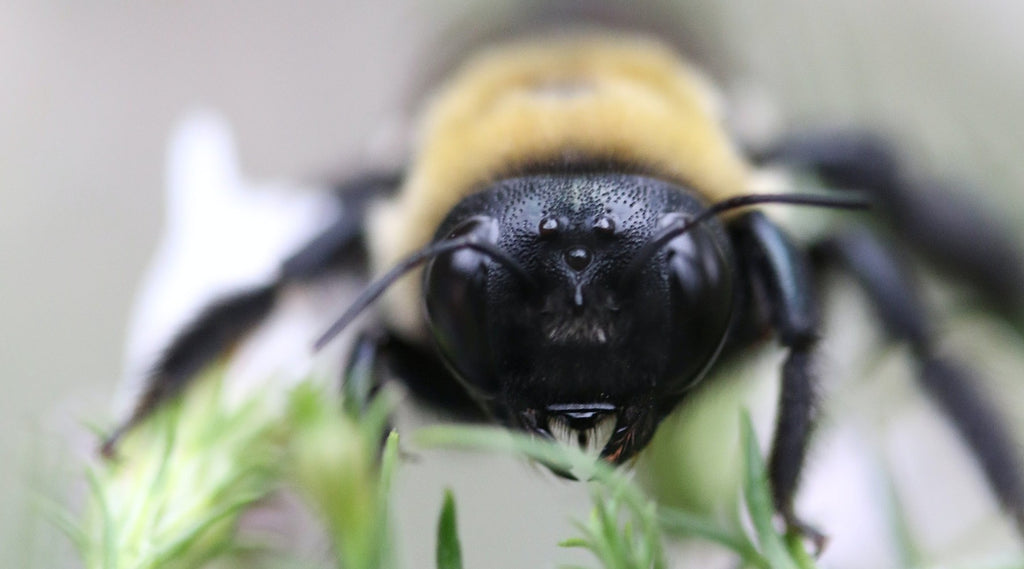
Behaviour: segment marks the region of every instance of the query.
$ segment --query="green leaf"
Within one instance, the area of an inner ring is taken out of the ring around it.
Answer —
[[[105,569],[111,569],[115,567],[116,538],[114,534],[116,529],[104,486],[97,474],[94,470],[87,470],[87,480],[100,514],[100,525],[101,537],[99,547],[99,566]]]
[[[437,546],[437,569],[462,569],[461,547],[458,539],[456,509],[453,494],[449,488],[446,492],[438,523]]]
[[[746,504],[760,544],[762,553],[773,569],[799,569],[790,555],[783,539],[776,530],[773,523],[775,509],[770,493],[766,472],[749,413],[744,413],[742,417],[742,441],[744,456],[744,485]]]
[[[37,497],[35,501],[37,508],[47,520],[65,535],[80,552],[86,551],[89,538],[82,526],[80,521],[76,519],[72,513],[63,506],[47,498]]]
[[[396,431],[390,431],[387,436],[380,461],[377,506],[377,525],[376,532],[380,554],[379,559],[383,567],[394,567],[395,563],[392,555],[394,550],[393,537],[391,533],[391,501],[394,478],[400,462],[399,435]],[[383,424],[371,426],[375,429],[383,427]],[[376,401],[369,407],[374,408]]]
[[[423,447],[465,448],[510,453],[521,453],[544,464],[570,471],[593,485],[594,508],[587,524],[574,524],[583,536],[561,543],[590,550],[606,569],[662,569],[666,566],[655,505],[624,475],[605,462],[598,460],[576,448],[536,439],[504,429],[457,426],[435,426],[418,430],[412,437],[413,441]],[[623,528],[628,525],[631,529],[627,532]]]
[[[785,537],[786,547],[791,557],[800,569],[815,569],[816,565],[813,556],[809,553],[805,544],[805,536],[797,532],[789,532]],[[906,566],[910,568],[915,566]]]
[[[925,558],[914,538],[914,533],[900,499],[895,483],[890,472],[884,466],[880,466],[879,471],[883,473],[885,487],[886,511],[893,540],[901,560],[901,564],[906,567],[920,567],[925,565]],[[880,456],[877,461],[881,465],[883,460]]]
[[[760,555],[747,536],[741,533],[719,525],[706,517],[676,509],[661,507],[659,511],[659,520],[663,528],[669,531],[690,537],[695,537],[715,542],[734,551],[751,564],[764,569],[768,568],[767,562]]]

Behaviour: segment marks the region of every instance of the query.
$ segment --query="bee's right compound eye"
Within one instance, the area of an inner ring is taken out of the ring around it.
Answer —
[[[493,263],[488,255],[473,249],[467,248],[439,256],[427,265],[424,280],[425,302],[428,322],[434,339],[442,356],[469,391],[479,398],[491,398],[496,390],[493,357],[489,339],[490,333],[487,326],[488,273]],[[475,233],[492,242],[497,239],[497,224],[492,217],[473,217],[456,227],[449,237],[458,237]]]

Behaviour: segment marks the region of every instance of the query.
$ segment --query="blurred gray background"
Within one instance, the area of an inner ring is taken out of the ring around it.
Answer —
[[[0,566],[45,566],[51,549],[66,547],[31,514],[34,492],[76,475],[76,460],[86,447],[67,438],[84,424],[102,422],[120,372],[122,341],[133,291],[160,229],[165,141],[181,112],[201,104],[221,110],[233,124],[244,169],[253,178],[319,179],[357,164],[374,129],[404,108],[425,60],[455,32],[476,26],[485,3],[454,0],[357,2],[150,2],[1,0],[0,5],[0,431]],[[916,168],[977,181],[981,199],[1008,223],[1024,228],[1024,3],[1006,0],[798,1],[733,0],[713,3],[681,2],[637,3],[636,11],[666,10],[706,53],[715,53],[730,71],[725,84],[776,102],[786,127],[826,123],[871,125],[901,141]],[[531,566],[542,559],[528,556],[507,566]],[[499,535],[490,543],[510,545]]]

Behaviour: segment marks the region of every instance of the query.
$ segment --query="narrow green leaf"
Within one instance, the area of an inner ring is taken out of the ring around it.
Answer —
[[[593,484],[597,490],[593,493],[594,507],[588,524],[575,524],[583,536],[565,543],[590,550],[606,569],[662,569],[666,567],[655,505],[625,476],[603,461],[598,461],[578,449],[528,437],[502,429],[458,426],[437,426],[422,429],[413,434],[412,441],[422,447],[444,447],[520,453],[540,462],[570,471]],[[623,537],[620,522],[629,524],[631,528],[629,538]]]
[[[87,547],[89,538],[82,526],[66,508],[47,498],[36,497],[36,507],[48,521],[56,527],[70,540],[79,552],[84,552]]]
[[[102,559],[100,566],[106,569],[115,569],[115,556],[117,539],[114,534],[116,528],[104,487],[97,474],[94,470],[90,469],[86,473],[89,486],[100,513],[101,536],[100,541],[102,549],[101,555]]]
[[[792,558],[800,569],[815,569],[815,559],[808,553],[804,536],[797,533],[791,533],[786,534],[785,539],[787,550]],[[905,567],[916,567],[916,565],[909,565]]]
[[[744,458],[744,487],[746,504],[761,547],[761,552],[768,561],[772,569],[799,569],[790,556],[783,539],[774,528],[773,519],[775,511],[768,484],[765,468],[749,413],[743,412],[741,429]]]
[[[578,467],[587,467],[597,470],[593,458],[586,455],[580,450],[533,438],[498,427],[469,427],[462,425],[440,425],[421,429],[412,435],[416,444],[426,448],[437,447],[479,450],[506,453],[522,453],[535,460],[562,470],[570,471]]]
[[[597,515],[597,525],[596,532],[599,537],[596,541],[607,549],[609,559],[622,560],[626,555],[625,548],[621,542],[615,502],[613,498],[597,496],[595,500],[595,511]]]
[[[381,458],[380,473],[380,479],[382,494],[382,499],[386,499],[390,494],[395,472],[398,466],[400,453],[399,444],[399,434],[395,431],[390,431],[387,436]]]
[[[768,563],[760,554],[746,535],[717,525],[707,518],[676,509],[662,507],[659,511],[659,520],[662,527],[671,532],[712,541],[731,549],[742,557],[750,564],[763,569],[768,569]]]
[[[150,555],[154,562],[158,566],[180,558],[189,553],[189,548],[211,528],[223,521],[237,516],[242,510],[265,495],[261,493],[253,493],[248,496],[240,497],[237,501],[213,508],[211,511],[202,513],[197,520],[179,530],[174,540],[164,544],[158,544]],[[229,541],[226,545],[230,545]]]
[[[886,514],[892,536],[901,560],[901,565],[907,567],[919,567],[925,565],[924,555],[914,538],[912,529],[897,490],[895,483],[890,472],[883,465],[883,460],[880,456],[877,461],[880,466],[879,471],[883,473],[885,486]]]
[[[449,488],[445,493],[444,501],[439,518],[437,540],[437,569],[462,569],[461,547],[458,539],[456,509],[453,494]]]
[[[395,563],[392,554],[394,549],[391,531],[391,500],[393,483],[399,464],[399,434],[395,431],[390,431],[387,436],[381,458],[379,472],[377,511],[377,526],[376,530],[379,546],[379,553],[378,557],[383,567],[393,567]],[[374,410],[377,399],[369,407]]]

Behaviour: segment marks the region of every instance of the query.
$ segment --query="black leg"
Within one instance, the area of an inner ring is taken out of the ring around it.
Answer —
[[[966,366],[937,353],[932,328],[925,308],[911,280],[897,258],[877,241],[869,231],[861,230],[832,238],[814,249],[817,262],[835,264],[854,275],[869,297],[890,336],[896,341],[905,341],[911,346],[919,367],[918,379],[924,389],[953,423],[981,466],[993,491],[1004,507],[1014,518],[1020,533],[1024,536],[1024,470],[1018,445],[1011,436],[996,407],[976,387],[978,383],[975,376]]]
[[[278,275],[273,282],[223,298],[208,307],[172,340],[147,377],[141,398],[129,418],[118,426],[102,443],[101,453],[106,456],[113,455],[117,442],[122,435],[147,417],[162,404],[181,393],[195,376],[241,340],[265,319],[273,309],[280,291],[291,284],[311,281],[348,265],[361,254],[362,222],[367,205],[372,199],[392,192],[400,177],[394,174],[368,174],[339,187],[338,194],[342,204],[342,213],[336,221],[308,244],[283,262]]]
[[[446,416],[468,421],[481,421],[486,419],[481,407],[469,397],[466,391],[432,351],[428,351],[384,331],[365,331],[360,333],[351,348],[344,372],[342,385],[344,409],[351,416],[360,417],[386,380],[389,374],[406,386],[417,401],[444,412]]]
[[[799,531],[813,540],[820,550],[825,537],[797,517],[793,510],[793,502],[817,412],[816,377],[814,371],[814,356],[820,319],[819,309],[810,267],[802,251],[763,214],[756,212],[742,216],[731,223],[730,228],[739,255],[753,286],[751,297],[763,299],[769,306],[769,317],[782,345],[790,350],[783,367],[777,426],[769,463],[769,475],[776,507],[792,530]]]
[[[382,384],[382,378],[380,366],[381,352],[383,341],[381,334],[362,332],[352,344],[343,375],[342,380],[343,403],[346,413],[353,417],[360,417],[365,411]]]
[[[815,173],[829,187],[865,191],[873,198],[876,210],[891,232],[925,258],[974,289],[985,302],[1024,333],[1024,252],[1008,230],[996,223],[965,198],[968,194],[937,181],[912,177],[905,171],[892,148],[877,137],[864,132],[825,131],[798,135],[784,140],[759,158],[763,162],[780,162]]]
[[[470,422],[483,421],[487,419],[481,406],[471,398],[467,391],[447,368],[433,350],[406,341],[396,336],[389,335],[384,346],[384,351],[390,372],[409,389],[417,401],[431,408],[441,411],[448,417]]]

